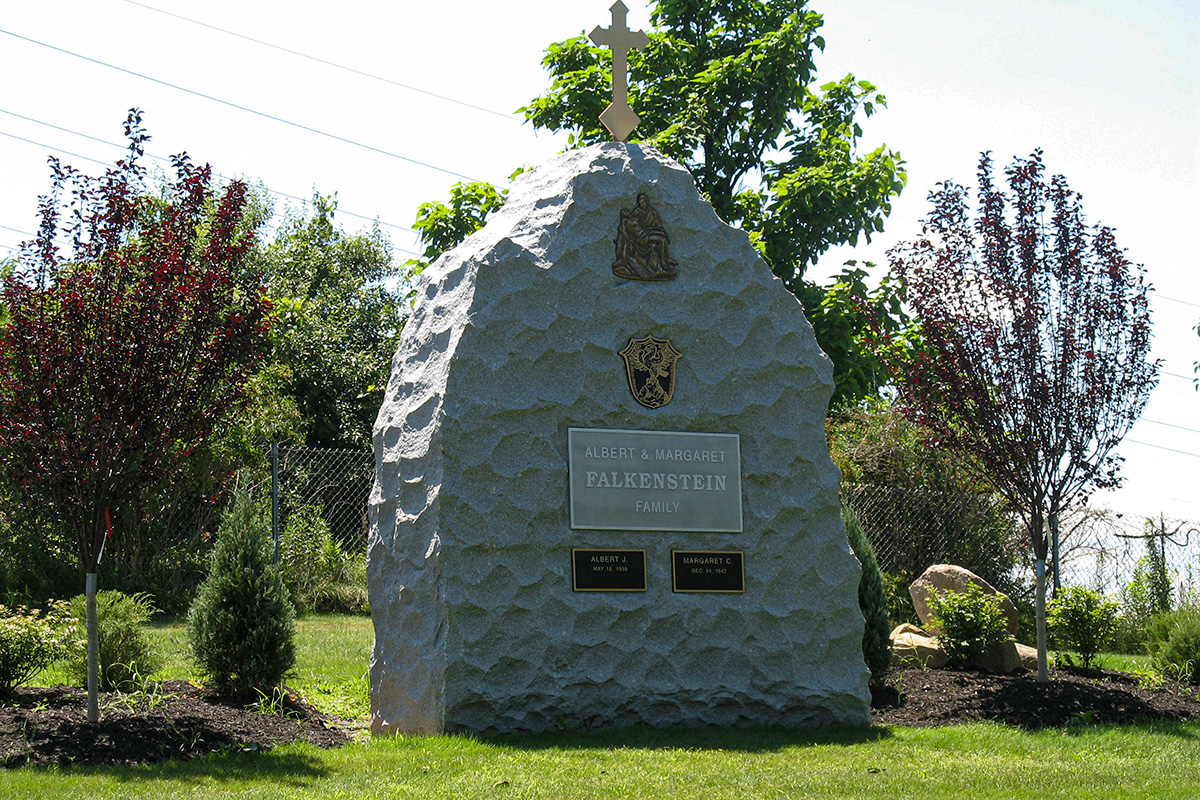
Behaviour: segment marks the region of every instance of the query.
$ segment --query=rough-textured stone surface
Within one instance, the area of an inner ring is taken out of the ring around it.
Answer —
[[[892,665],[908,668],[937,669],[945,666],[948,660],[947,655],[936,640],[919,627],[906,623],[894,629],[890,635]]]
[[[1036,647],[1031,646],[1019,643],[1014,643],[1015,648],[1022,668],[1033,670],[1037,670],[1038,654]]]
[[[915,625],[905,623],[896,627],[890,634],[892,665],[906,668],[939,669],[948,664],[948,656],[935,635]],[[1030,653],[1032,657],[1032,667],[1036,668],[1036,649],[1014,642],[1007,642],[993,648],[976,659],[972,666],[985,671],[997,673],[1007,673],[1023,668],[1030,668]]]
[[[571,152],[520,178],[486,227],[424,271],[374,432],[378,474],[371,501],[368,577],[376,638],[370,669],[374,732],[495,731],[550,728],[563,721],[625,725],[869,722],[868,674],[860,651],[863,621],[855,600],[860,569],[848,546],[838,511],[838,475],[827,454],[822,423],[832,389],[831,370],[796,302],[758,257],[744,234],[725,226],[699,197],[688,172],[648,147],[611,143]],[[745,532],[724,534],[570,530],[566,434],[569,427],[740,433]],[[639,192],[646,192],[669,232],[680,277],[666,283],[620,281],[611,274],[619,210],[632,207]],[[633,400],[619,353],[631,337],[669,338],[682,353],[674,401],[653,411]],[[636,548],[647,552],[648,592],[574,593],[571,582],[571,547]],[[745,594],[672,594],[670,550],[744,550]]]
[[[972,583],[978,586],[986,593],[999,595],[1001,599],[1001,608],[1005,615],[1009,634],[1016,635],[1019,629],[1019,613],[1015,605],[1008,596],[998,591],[986,581],[963,567],[947,564],[938,564],[930,567],[909,586],[909,593],[919,619],[926,630],[935,635],[939,631],[931,622],[931,612],[928,605],[928,601],[933,591],[963,592]]]

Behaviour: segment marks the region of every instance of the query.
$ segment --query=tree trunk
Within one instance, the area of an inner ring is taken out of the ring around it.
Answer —
[[[99,656],[98,651],[98,621],[96,600],[97,584],[97,573],[92,572],[86,575],[85,592],[86,606],[87,650],[87,718],[89,722],[99,722],[98,689]]]
[[[1046,607],[1047,582],[1046,577],[1046,563],[1044,557],[1038,559],[1035,563],[1036,589],[1036,638],[1038,667],[1036,679],[1040,682],[1048,682]]]

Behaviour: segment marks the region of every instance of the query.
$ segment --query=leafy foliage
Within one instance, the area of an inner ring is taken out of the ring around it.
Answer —
[[[1140,617],[1151,617],[1172,610],[1172,577],[1168,569],[1165,551],[1165,541],[1153,535],[1153,521],[1147,520],[1147,528],[1150,534],[1145,540],[1146,554],[1136,563],[1130,583],[1124,588],[1125,606]]]
[[[441,253],[456,246],[481,227],[490,214],[502,206],[507,195],[507,190],[500,190],[485,182],[454,183],[448,206],[439,202],[428,202],[420,206],[413,227],[418,231],[425,246],[422,260],[408,262],[419,269],[436,259]]]
[[[980,465],[968,456],[939,445],[930,432],[905,418],[894,405],[875,400],[831,416],[826,423],[831,457],[843,474],[842,500],[854,508],[895,591],[894,620],[905,621],[913,612],[906,587],[931,564],[950,562],[962,565],[1012,597],[1020,593],[1012,578],[1014,566],[1021,561],[1021,545],[1011,512],[994,491]]]
[[[235,492],[232,504],[222,520],[211,561],[210,571],[188,615],[187,631],[194,658],[201,672],[219,683],[239,690],[274,689],[293,667],[296,659],[294,614],[278,567],[271,563],[269,518],[246,487],[240,487]]]
[[[858,591],[858,600],[865,624],[862,648],[865,662],[871,674],[872,685],[882,686],[891,664],[890,629],[887,598],[879,565],[869,541],[863,533],[854,512],[843,504],[842,515],[849,543],[862,568]]]
[[[369,444],[370,430],[382,398],[402,321],[400,292],[385,280],[392,274],[390,245],[377,227],[365,235],[349,235],[334,225],[336,199],[314,194],[311,217],[288,217],[274,240],[256,255],[276,312],[271,330],[269,360],[277,375],[284,402],[293,404],[303,422],[305,444],[318,447],[361,447]]]
[[[849,76],[814,89],[815,53],[826,46],[818,31],[824,21],[801,0],[723,3],[712,0],[661,0],[651,9],[650,45],[628,55],[631,103],[643,121],[630,140],[646,142],[687,166],[721,218],[747,231],[775,272],[795,292],[806,267],[829,247],[881,231],[892,199],[904,186],[903,161],[884,145],[860,156],[857,146],[862,131],[856,115],[870,116],[887,102],[872,83]],[[568,132],[573,148],[610,139],[598,118],[611,98],[611,53],[581,36],[550,46],[543,62],[553,78],[551,89],[522,110],[536,127]]]
[[[1156,621],[1160,623],[1153,637],[1154,644],[1152,651],[1155,667],[1164,674],[1179,680],[1200,685],[1200,613],[1193,609],[1157,616]]]
[[[211,168],[194,166],[184,154],[174,158],[175,179],[158,198],[145,192],[145,172],[138,162],[148,138],[135,111],[126,122],[130,154],[100,178],[89,178],[51,158],[52,190],[40,203],[41,222],[36,239],[21,251],[16,269],[3,279],[3,301],[10,319],[0,332],[0,453],[18,496],[38,506],[73,535],[78,562],[85,572],[96,572],[106,535],[105,509],[130,509],[146,488],[167,485],[180,474],[188,454],[205,441],[221,418],[244,403],[246,384],[266,346],[267,306],[256,277],[246,264],[253,237],[245,219],[246,187],[234,181],[219,195],[211,189]]]
[[[357,561],[364,559],[362,554],[348,553],[333,536],[319,508],[310,505],[301,508],[289,515],[281,540],[280,564],[281,572],[291,600],[298,611],[305,612],[338,610],[361,613],[366,609],[365,579],[359,586],[356,577],[365,576],[365,566],[359,570]]]
[[[1099,593],[1081,586],[1071,586],[1063,589],[1048,605],[1048,622],[1059,642],[1075,650],[1078,654],[1085,669],[1091,669],[1096,657],[1111,639],[1116,630],[1119,604],[1106,598]]]
[[[163,655],[157,651],[145,627],[156,611],[151,597],[143,593],[130,595],[117,591],[99,591],[96,595],[98,626],[99,685],[102,690],[126,690],[136,687],[140,678],[147,676],[161,668],[164,662]],[[85,642],[79,641],[71,651],[66,671],[81,686],[87,682],[87,656]],[[75,618],[85,619],[85,595],[79,595],[71,600],[71,613]]]
[[[7,696],[14,687],[27,681],[39,672],[66,655],[79,632],[78,618],[72,617],[65,601],[52,601],[44,611],[22,607],[11,609],[0,604],[0,696]]]
[[[869,272],[875,265],[868,262],[861,267],[854,261],[849,261],[831,285],[822,288],[805,281],[796,292],[820,346],[833,362],[835,390],[829,406],[833,412],[852,409],[869,398],[878,397],[879,389],[893,382],[892,365],[902,358],[909,358],[923,346],[918,330],[902,307],[903,288],[891,273],[884,275],[875,289],[869,288],[866,282]]]
[[[933,208],[917,241],[895,247],[888,255],[893,269],[907,285],[907,299],[920,321],[927,348],[904,365],[903,402],[907,412],[950,448],[975,455],[1024,522],[1036,565],[1045,564],[1048,542],[1045,530],[1075,499],[1092,488],[1115,486],[1119,481],[1116,447],[1140,414],[1157,379],[1158,364],[1150,360],[1150,325],[1144,269],[1129,263],[1110,228],[1086,226],[1080,200],[1061,175],[1046,179],[1041,150],[1017,160],[1006,171],[1009,194],[993,184],[991,156],[982,155],[978,173],[979,216],[970,224],[966,189],[947,181],[931,194]],[[1045,678],[1045,571],[1039,566],[1037,595],[1039,676]]]
[[[970,583],[964,591],[931,592],[928,604],[932,613],[931,626],[938,629],[937,639],[948,656],[947,666],[966,667],[993,648],[1011,640],[999,595],[986,591],[976,584]]]

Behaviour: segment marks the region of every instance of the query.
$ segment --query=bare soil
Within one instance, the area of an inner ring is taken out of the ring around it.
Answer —
[[[1162,720],[1183,721],[1200,719],[1200,687],[1166,681],[1154,687],[1142,686],[1136,677],[1115,671],[1074,669],[1050,670],[1050,682],[1039,683],[1031,670],[1002,675],[972,671],[910,669],[893,673],[888,682],[889,691],[876,693],[871,714],[875,725],[932,726],[989,720],[1030,730],[1090,723],[1119,723]]]
[[[270,714],[247,709],[245,697],[220,696],[186,681],[169,681],[154,685],[150,691],[124,695],[100,693],[101,720],[93,724],[87,721],[85,691],[74,687],[20,688],[0,706],[0,767],[28,765],[135,765],[171,759],[188,759],[219,751],[260,750],[301,739],[325,748],[340,746],[351,739],[344,723],[326,716],[287,692]]]
[[[188,759],[220,751],[262,750],[302,739],[324,748],[341,746],[352,739],[352,724],[325,716],[289,692],[272,714],[247,709],[246,698],[220,696],[188,682],[168,681],[135,695],[101,694],[102,720],[88,724],[84,691],[73,687],[21,688],[0,704],[0,767],[32,765],[135,765],[171,759]],[[986,720],[1031,729],[1087,724],[1156,720],[1180,721],[1200,720],[1200,687],[1167,682],[1152,688],[1141,686],[1134,676],[1110,671],[1054,670],[1049,683],[1039,683],[1031,671],[1007,675],[953,670],[904,670],[891,674],[887,689],[876,694],[872,716],[876,725],[931,726]]]

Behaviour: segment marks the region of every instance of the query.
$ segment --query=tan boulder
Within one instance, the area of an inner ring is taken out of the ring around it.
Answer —
[[[1038,653],[1037,648],[1018,643],[1014,643],[1022,667],[1027,669],[1036,670],[1038,663]]]
[[[942,592],[948,591],[957,592],[965,591],[968,585],[974,583],[986,592],[999,595],[1001,599],[1001,607],[1006,617],[1009,633],[1015,635],[1019,628],[1019,616],[1016,606],[1008,596],[999,592],[986,581],[965,568],[948,564],[939,564],[930,567],[910,585],[909,592],[916,612],[922,624],[930,634],[937,634],[937,629],[931,625],[931,612],[928,605],[928,601],[933,591]]]
[[[895,638],[898,634],[911,633],[929,637],[929,633],[918,626],[908,623],[902,623],[895,628],[890,634],[890,638]]]
[[[891,634],[891,644],[892,664],[896,666],[915,668],[943,668],[947,661],[946,653],[941,649],[936,640],[917,627],[909,624],[904,624],[897,627]]]
[[[1022,660],[1016,643],[1010,641],[994,647],[984,654],[976,658],[973,663],[976,668],[995,673],[1007,673],[1022,668]]]

